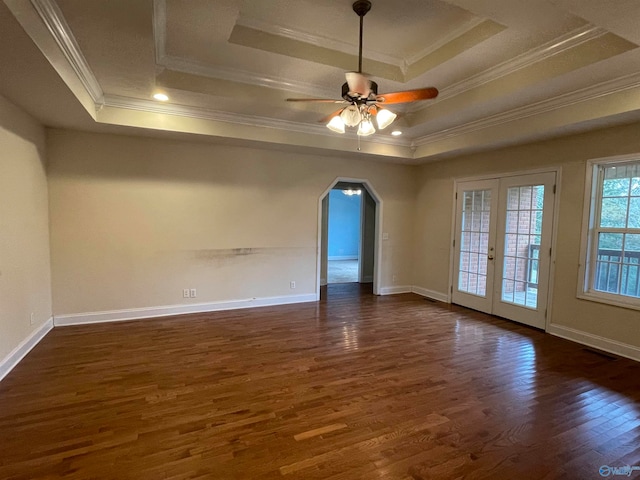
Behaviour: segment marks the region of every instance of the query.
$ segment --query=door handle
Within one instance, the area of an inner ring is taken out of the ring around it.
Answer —
[[[488,260],[494,260],[494,256],[492,255],[488,255]]]

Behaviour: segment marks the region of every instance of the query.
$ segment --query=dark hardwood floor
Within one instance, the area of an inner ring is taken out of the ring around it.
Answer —
[[[378,297],[349,284],[331,286],[320,303],[304,304],[55,329],[0,383],[0,479],[9,479],[367,479],[598,479],[601,466],[640,466],[640,364],[626,359],[607,358],[578,345],[505,320],[457,307],[431,302],[413,294]],[[631,471],[631,478],[640,478],[640,471]]]

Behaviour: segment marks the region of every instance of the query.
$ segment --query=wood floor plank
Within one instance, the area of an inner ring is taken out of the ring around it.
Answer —
[[[408,294],[379,297],[355,284],[330,286],[321,302],[54,329],[0,384],[0,480],[84,479],[315,479],[344,480],[381,478],[393,480],[526,478],[530,479],[599,478],[599,466],[640,465],[640,363],[598,355],[578,345],[512,322]]]
[[[294,435],[294,439],[297,441],[302,441],[314,437],[330,433],[347,427],[347,425],[343,423],[333,424],[325,426],[304,432]]]

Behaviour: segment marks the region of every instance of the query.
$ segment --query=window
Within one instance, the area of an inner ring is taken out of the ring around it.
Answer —
[[[588,228],[583,248],[584,267],[581,271],[584,281],[581,297],[640,309],[640,155],[632,159],[627,157],[590,162],[587,178],[591,192],[587,215],[585,217]]]

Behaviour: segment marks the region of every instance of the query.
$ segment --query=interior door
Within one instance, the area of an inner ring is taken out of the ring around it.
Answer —
[[[545,328],[555,192],[555,172],[547,172],[474,182],[461,182],[457,185],[454,272],[452,299],[454,303],[540,328]]]

